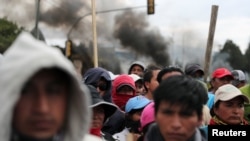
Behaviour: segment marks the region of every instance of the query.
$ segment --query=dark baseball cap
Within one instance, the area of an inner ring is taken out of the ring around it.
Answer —
[[[198,64],[188,64],[187,66],[186,64],[185,70],[186,71],[184,71],[186,75],[192,75],[198,71],[199,71],[203,74],[201,75],[204,75],[204,71],[202,67]]]

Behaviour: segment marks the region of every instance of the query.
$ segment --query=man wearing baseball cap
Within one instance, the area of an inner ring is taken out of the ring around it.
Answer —
[[[190,76],[199,80],[203,80],[204,72],[203,68],[198,64],[188,64],[185,66],[185,70],[184,71],[186,75]]]
[[[212,75],[211,84],[213,88],[212,93],[214,93],[219,87],[224,85],[226,84],[230,84],[233,79],[234,81],[234,78],[231,72],[226,68],[222,67],[223,68],[217,68],[217,69],[213,71]]]
[[[231,72],[234,77],[234,81],[233,79],[232,84],[238,88],[240,88],[244,86],[245,84],[246,86],[246,81],[247,83],[245,73],[241,70],[234,70],[232,71]]]

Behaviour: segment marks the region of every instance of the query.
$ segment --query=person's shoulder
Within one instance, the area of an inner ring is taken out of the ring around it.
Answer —
[[[113,138],[118,141],[126,141],[126,137],[129,133],[128,129],[126,128],[125,127],[122,131],[113,135]]]
[[[206,138],[208,137],[208,125],[206,125],[199,128],[199,129],[203,137]]]
[[[250,84],[248,84],[240,88],[240,91],[245,95],[249,97],[250,97]]]
[[[106,132],[102,132],[103,138],[108,141],[115,141],[115,139],[110,133]]]
[[[150,125],[145,137],[147,141],[155,140],[159,141],[163,141],[164,140],[161,134],[158,126],[157,123],[153,123]]]
[[[87,134],[86,134],[82,141],[101,141],[103,140],[99,137],[93,135]]]

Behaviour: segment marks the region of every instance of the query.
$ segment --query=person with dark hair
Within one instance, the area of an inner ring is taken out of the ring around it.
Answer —
[[[135,74],[131,74],[128,76],[132,77],[135,83],[136,89],[136,95],[144,95],[145,93],[145,89],[143,83],[143,79],[139,76]]]
[[[149,65],[145,71],[143,76],[143,80],[145,91],[146,91],[144,96],[150,100],[153,100],[153,91],[158,87],[159,83],[157,80],[157,76],[159,72],[160,72],[162,68],[156,65]]]
[[[204,130],[200,129],[199,127],[203,121],[202,118],[203,106],[206,102],[208,98],[207,93],[205,89],[202,84],[195,80],[189,77],[182,75],[176,75],[162,81],[159,86],[154,92],[154,98],[155,108],[154,106],[155,114],[155,122],[150,127],[146,135],[145,141],[150,141],[154,140],[161,141],[175,140],[184,141],[206,141],[207,139]]]
[[[172,76],[181,75],[185,75],[184,73],[180,67],[178,66],[169,66],[165,68],[160,71],[157,77],[158,82],[160,83],[164,80]],[[201,126],[201,128],[207,129],[206,128],[210,120],[211,116],[209,110],[210,110],[208,106],[206,105],[204,105],[203,108],[203,124]],[[207,88],[205,84],[201,81],[195,78],[194,79],[203,84],[204,88],[206,88],[207,91]],[[186,75],[187,76],[191,78],[194,78],[190,75]],[[193,72],[190,69],[188,70],[191,72]],[[211,93],[212,97],[212,99],[214,95],[212,94]],[[186,70],[185,72],[187,72]],[[209,95],[208,96],[209,98]]]
[[[204,125],[207,125],[209,122],[211,118],[210,112],[209,112],[213,105],[214,98],[214,94],[213,94],[210,92],[208,92],[208,88],[207,84],[202,80],[204,80],[203,76],[204,78],[204,71],[202,67],[201,68],[200,64],[192,63],[188,64],[187,64],[185,68],[185,75],[189,76],[200,82],[204,86],[207,91],[208,95],[208,100],[206,104],[205,106],[204,104],[204,110],[203,108],[204,112],[203,111],[204,115]]]
[[[244,95],[243,95],[239,89],[231,84],[226,84],[220,87],[219,87],[215,93],[214,105],[210,112],[211,112],[212,118],[210,121],[209,125],[248,125],[248,122],[245,120],[244,115],[244,103],[250,104],[249,103],[249,99]]]
[[[212,92],[210,92],[214,94],[217,89],[221,86],[227,84],[231,84],[232,80],[234,80],[234,78],[231,72],[226,68],[225,68],[221,67],[223,68],[218,68],[213,71],[211,79],[211,82],[210,82],[213,88]]]
[[[151,101],[146,98],[143,96],[139,95],[131,98],[127,101],[125,108],[125,128],[119,133],[113,135],[114,138],[118,141],[127,141],[129,137],[130,138],[133,140],[137,140],[137,138],[141,135],[141,131],[139,130],[140,124],[140,120],[141,114],[143,110]]]
[[[176,75],[184,75],[184,73],[180,67],[178,66],[169,66],[164,68],[163,68],[159,73],[157,77],[157,80],[160,84],[161,82],[161,81],[166,79],[171,76]]]
[[[0,99],[1,107],[0,124],[1,128],[0,133],[0,139],[3,141],[84,141],[97,141],[101,139],[89,134],[89,127],[91,119],[91,111],[89,108],[90,101],[89,92],[86,85],[81,84],[77,76],[77,73],[72,63],[63,55],[59,49],[51,47],[40,41],[35,39],[29,32],[22,32],[4,54],[4,58],[0,68],[0,73],[5,75],[0,76],[0,91],[1,89]]]
[[[191,76],[191,77],[201,81],[203,81],[204,77],[203,79],[204,75],[204,71],[202,67],[201,68],[200,64],[196,64],[190,63],[191,64],[187,64],[185,67],[185,71],[184,71],[186,75]]]

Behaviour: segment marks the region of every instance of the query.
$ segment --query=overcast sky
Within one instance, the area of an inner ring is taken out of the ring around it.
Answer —
[[[212,5],[218,5],[219,7],[214,39],[214,50],[218,50],[218,48],[224,44],[227,39],[233,40],[234,43],[240,47],[242,53],[244,53],[250,40],[250,7],[249,9],[250,1],[248,0],[155,0],[156,7],[155,8],[155,15],[147,15],[148,21],[152,28],[158,29],[165,38],[171,38],[174,45],[179,45],[188,44],[188,46],[199,46],[205,49],[207,40],[211,13],[211,9]],[[16,0],[0,0],[1,3],[0,8],[0,17],[8,16],[12,20],[16,21],[26,27],[32,28],[34,24],[35,16],[27,16],[27,13],[34,13],[34,1],[25,2],[25,8],[22,1]],[[99,11],[103,10],[146,5],[147,0],[96,0],[96,10]],[[62,32],[60,28],[48,28],[44,25],[40,25],[45,35],[49,37],[48,42],[52,44],[66,38],[65,32]],[[40,0],[47,5],[58,5],[58,0]],[[98,16],[103,18],[108,15],[116,15],[115,11],[114,13],[99,15]],[[146,13],[146,7],[134,10]],[[85,0],[71,0],[71,4],[75,1],[87,1]],[[112,24],[108,18],[106,22]],[[60,43],[64,45],[64,42]],[[50,33],[52,31],[53,35]]]
[[[185,33],[190,32],[200,40],[205,41],[205,47],[208,35],[209,27],[211,12],[212,5],[217,5],[219,6],[215,33],[214,38],[214,49],[224,44],[227,39],[233,40],[234,43],[239,46],[242,52],[244,53],[247,47],[250,40],[250,8],[249,10],[250,0],[155,0],[156,6],[156,11],[154,15],[149,15],[149,21],[154,25],[159,28],[162,33],[166,36],[171,36],[177,41],[181,41],[177,38],[185,38]],[[134,5],[135,1],[137,5],[143,5],[147,0],[126,0],[130,5]],[[111,1],[109,0],[102,0],[105,1]]]

